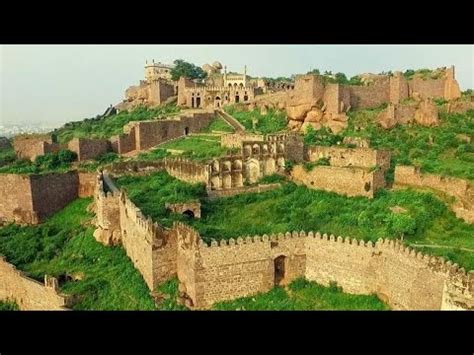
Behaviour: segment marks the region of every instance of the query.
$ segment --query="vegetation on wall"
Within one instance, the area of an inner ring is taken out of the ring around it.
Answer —
[[[266,114],[262,114],[257,108],[252,111],[247,111],[239,110],[237,106],[233,105],[227,105],[224,109],[227,113],[231,115],[245,127],[247,131],[255,133],[268,134],[280,132],[285,130],[287,125],[287,119],[284,111],[269,109]],[[256,120],[255,129],[253,121]]]
[[[181,59],[178,59],[173,62],[175,66],[170,71],[172,81],[178,81],[180,77],[185,77],[189,79],[206,79],[207,74],[202,68],[191,63],[189,63]]]
[[[181,157],[185,157],[192,160],[206,160],[225,155],[230,149],[220,146],[220,136],[206,135],[189,136],[176,139],[159,145],[159,147],[149,152],[140,153],[137,159],[140,160],[155,160],[164,158],[164,157],[172,155],[168,150],[175,151],[174,154],[177,154]]]
[[[65,150],[63,149],[56,153],[48,153],[41,156],[37,156],[34,163],[27,159],[16,159],[5,165],[0,167],[0,173],[29,174],[36,174],[56,172],[63,172],[68,171],[71,167],[71,163],[77,159],[77,154],[69,150]]]
[[[14,311],[19,310],[19,308],[15,301],[9,301],[11,300],[3,301],[0,300],[0,311]]]
[[[5,255],[8,261],[25,272],[29,276],[42,282],[46,273],[64,281],[59,285],[62,293],[77,296],[77,302],[73,308],[77,310],[151,310],[155,308],[147,287],[141,276],[121,247],[107,247],[95,241],[93,234],[94,228],[89,224],[92,217],[87,211],[87,207],[93,199],[76,199],[64,209],[54,215],[41,225],[24,227],[13,224],[0,228],[0,254]]]
[[[57,137],[59,143],[66,143],[74,138],[109,138],[123,133],[123,126],[132,121],[139,121],[164,118],[179,112],[180,109],[174,104],[169,104],[154,108],[138,107],[128,112],[124,111],[114,115],[103,118],[101,117],[85,119],[81,121],[67,123],[61,128],[54,130],[53,134]]]
[[[389,130],[384,129],[376,124],[375,119],[380,110],[361,110],[349,113],[350,118],[349,127],[341,134],[345,136],[356,136],[368,138],[372,147],[376,149],[389,149],[392,153],[392,164],[405,165],[413,165],[421,167],[425,172],[474,180],[474,143],[461,140],[458,135],[464,135],[468,137],[474,137],[474,109],[462,114],[440,112],[440,125],[436,127],[425,127],[417,124],[407,125],[399,125]],[[356,127],[363,127],[357,130]]]
[[[172,177],[166,171],[160,171],[143,176],[122,176],[115,180],[116,184],[127,192],[128,196],[142,211],[145,216],[150,216],[153,220],[158,222],[165,226],[170,227],[175,220],[182,220],[186,217],[179,215],[175,215],[165,208],[165,203],[176,203],[199,199],[206,196],[205,184],[189,184]]]

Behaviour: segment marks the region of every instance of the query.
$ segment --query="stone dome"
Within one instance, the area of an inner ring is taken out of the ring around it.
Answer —
[[[220,62],[216,61],[211,65],[214,67],[214,68],[219,70],[223,68],[222,64]]]

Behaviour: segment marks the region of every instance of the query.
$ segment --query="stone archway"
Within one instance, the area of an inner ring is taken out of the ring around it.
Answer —
[[[260,165],[257,159],[250,159],[246,164],[246,179],[251,183],[253,183],[257,182],[260,177]]]
[[[274,259],[274,282],[275,286],[280,286],[284,282],[286,274],[286,258],[284,255],[280,255]]]

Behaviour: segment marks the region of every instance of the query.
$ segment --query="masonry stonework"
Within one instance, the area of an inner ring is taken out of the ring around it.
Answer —
[[[12,264],[7,263],[5,259],[0,256],[0,300],[14,300],[18,305],[21,310],[66,310],[70,301],[67,296],[60,294],[58,287],[57,280],[46,276],[44,284],[25,276],[22,272],[17,270]]]

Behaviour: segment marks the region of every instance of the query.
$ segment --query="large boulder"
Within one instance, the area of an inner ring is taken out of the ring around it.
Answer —
[[[288,128],[292,131],[298,131],[300,130],[303,123],[300,121],[293,120],[289,120],[288,123]]]
[[[311,105],[307,104],[301,104],[303,105],[288,106],[286,109],[288,118],[293,120],[300,121],[304,121],[304,120],[306,116],[307,112],[311,110]]]
[[[313,108],[312,110],[307,113],[305,118],[304,120],[305,124],[307,122],[321,122],[323,119],[323,111],[317,108]]]
[[[424,126],[437,126],[439,123],[437,106],[433,103],[431,99],[429,99],[421,102],[419,108],[416,110],[414,118],[417,123]]]

